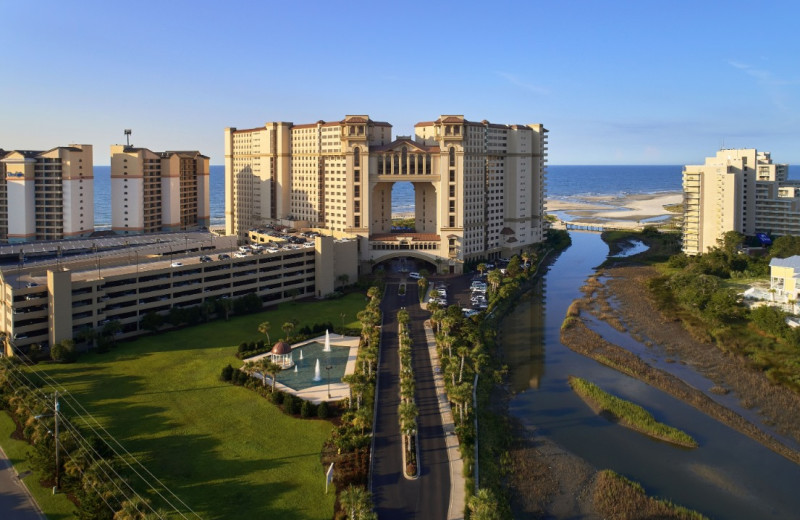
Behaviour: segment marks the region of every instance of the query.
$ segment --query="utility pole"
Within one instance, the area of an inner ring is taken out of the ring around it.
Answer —
[[[54,398],[54,416],[55,424],[54,428],[55,434],[55,451],[56,473],[56,483],[53,490],[54,495],[60,487],[60,474],[59,451],[59,419],[60,405],[58,399],[58,391],[55,391]]]

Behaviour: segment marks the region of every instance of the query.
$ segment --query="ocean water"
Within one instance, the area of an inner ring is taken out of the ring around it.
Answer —
[[[681,191],[682,165],[610,166],[603,165],[589,166],[550,165],[547,169],[547,199],[562,199],[593,195],[617,195]],[[94,166],[95,216],[95,229],[109,229],[111,225],[110,166]],[[224,165],[211,165],[210,170],[210,194],[211,226],[224,226]],[[414,208],[414,187],[408,182],[395,183],[392,199],[392,211],[396,213],[403,212],[412,212]],[[800,172],[800,167],[790,167],[790,178],[796,178],[792,173]]]

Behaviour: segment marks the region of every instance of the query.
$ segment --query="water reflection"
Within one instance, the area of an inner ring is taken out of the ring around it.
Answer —
[[[573,244],[546,273],[543,283],[528,294],[501,326],[501,343],[509,367],[512,387],[517,394],[509,404],[510,412],[526,426],[553,440],[598,468],[610,468],[642,483],[648,493],[664,497],[715,518],[792,518],[800,508],[800,495],[794,489],[800,480],[800,467],[693,408],[654,388],[573,352],[560,343],[560,326],[570,302],[581,295],[579,289],[585,280],[606,257],[608,249],[597,234],[572,233]],[[660,421],[682,429],[697,439],[701,446],[694,450],[682,449],[647,437],[609,422],[593,413],[569,388],[566,380],[570,374],[591,380],[606,390],[644,406]]]

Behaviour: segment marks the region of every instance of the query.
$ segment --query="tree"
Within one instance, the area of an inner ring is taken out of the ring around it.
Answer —
[[[272,379],[272,393],[276,392],[275,391],[275,387],[277,379],[277,374],[282,370],[282,366],[276,363],[270,361],[266,364],[265,369]]]
[[[497,269],[493,269],[495,270],[490,271],[487,279],[491,286],[493,291],[496,291],[499,286],[502,282],[502,273]]]
[[[372,508],[371,497],[369,493],[364,487],[351,485],[341,493],[339,499],[344,510],[347,514],[348,520],[367,520],[373,518],[372,513]]]
[[[800,255],[800,236],[792,235],[785,235],[775,239],[770,249],[769,256],[771,258],[787,258],[796,255]]]
[[[121,331],[121,324],[119,320],[111,320],[104,325],[101,330],[101,336],[108,338],[111,338]]]
[[[267,343],[271,345],[271,342],[269,334],[270,326],[270,322],[266,321],[261,323],[258,327],[258,331],[263,334],[267,335]]]
[[[730,257],[736,254],[739,248],[744,241],[745,237],[743,234],[737,231],[728,231],[723,234],[722,237],[717,240],[718,247],[726,253]]]
[[[224,297],[217,300],[216,304],[219,311],[224,317],[227,322],[229,319],[230,313],[233,307],[233,302],[228,298]]]
[[[163,317],[159,314],[153,311],[150,311],[142,317],[140,325],[142,329],[146,330],[152,333],[156,333],[163,324]]]
[[[367,292],[367,296],[372,300],[377,300],[380,296],[380,290],[377,286],[373,286],[369,288]]]
[[[482,277],[483,275],[483,273],[487,271],[487,265],[484,263],[479,263],[476,268]]]
[[[490,489],[486,488],[480,488],[478,492],[469,499],[468,506],[471,520],[500,520],[501,516],[499,510],[499,504],[496,498]]]
[[[523,262],[525,272],[527,273],[530,265],[531,255],[531,253],[526,249],[520,253],[520,256]]]
[[[349,280],[349,275],[348,275],[344,273],[338,276],[336,280],[340,282],[340,286],[343,287],[347,285]]]
[[[68,363],[74,361],[76,356],[74,346],[74,341],[67,339],[55,344],[51,348],[51,358],[57,362],[66,362]]]
[[[521,270],[520,260],[518,256],[514,255],[510,260],[506,268],[506,273],[511,277],[515,277],[520,274]]]
[[[285,338],[288,343],[289,341],[291,336],[291,332],[295,329],[295,324],[290,321],[284,323],[281,327],[285,335]]]

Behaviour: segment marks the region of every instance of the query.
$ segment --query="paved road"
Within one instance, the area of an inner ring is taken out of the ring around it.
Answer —
[[[40,512],[38,507],[32,499],[28,492],[17,478],[14,469],[0,447],[0,517],[4,520],[43,520],[44,516]]]
[[[378,517],[382,520],[429,519],[443,519],[447,517],[450,488],[449,466],[436,393],[422,323],[428,314],[419,307],[417,285],[412,281],[407,286],[407,296],[397,296],[397,283],[388,283],[382,306],[384,321],[381,342],[380,388],[377,396],[379,407],[375,428],[375,446],[372,482],[372,491]],[[399,399],[398,325],[396,318],[397,311],[405,305],[410,317],[410,331],[413,344],[413,359],[416,384],[416,402],[419,412],[418,422],[421,475],[416,481],[403,478],[402,467],[401,440],[397,414]]]

